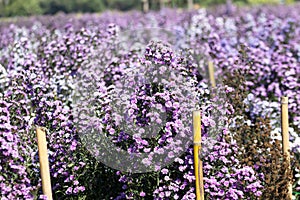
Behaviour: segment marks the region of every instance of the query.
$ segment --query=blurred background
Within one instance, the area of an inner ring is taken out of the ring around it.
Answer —
[[[108,10],[114,10],[127,11],[135,9],[138,10],[142,10],[146,12],[150,10],[157,10],[163,7],[178,8],[195,8],[219,5],[227,3],[228,4],[234,4],[240,6],[253,5],[266,4],[270,4],[291,3],[295,0],[226,0],[0,0],[0,17],[27,16],[32,15],[55,14],[60,12],[69,13],[101,12]]]

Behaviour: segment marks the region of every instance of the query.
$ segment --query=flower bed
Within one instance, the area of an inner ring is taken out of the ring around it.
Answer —
[[[192,109],[202,109],[203,150],[200,155],[203,162],[205,199],[287,199],[287,184],[293,179],[294,198],[299,198],[300,188],[299,162],[300,158],[300,118],[299,114],[300,98],[300,19],[297,12],[299,5],[288,7],[268,7],[237,10],[233,16],[224,16],[222,8],[212,13],[201,10],[192,12],[169,10],[144,14],[138,12],[124,13],[104,13],[100,15],[83,15],[79,17],[68,15],[33,17],[14,22],[0,22],[0,177],[1,199],[46,199],[42,194],[35,130],[35,126],[47,127],[47,135],[51,178],[54,199],[195,199],[195,182],[192,143],[186,138],[193,138],[190,128]],[[287,161],[282,152],[280,132],[280,96],[289,96],[289,109],[291,160],[292,171],[288,169]],[[120,48],[118,37],[135,36],[127,41],[142,41],[144,50]],[[208,60],[214,63],[217,88],[211,90],[207,73]],[[102,135],[88,134],[92,129],[83,130],[84,120]],[[82,119],[76,115],[83,110],[87,112],[93,110],[93,116],[87,115]],[[97,137],[110,139],[114,146],[108,145],[102,141],[95,142]],[[148,41],[148,34],[159,36],[161,41]],[[115,95],[123,92],[129,103]],[[154,129],[145,129],[150,122],[155,122]],[[112,147],[123,149],[124,153],[119,155]],[[130,164],[140,161],[139,167]],[[157,82],[154,74],[159,74]],[[148,83],[143,83],[145,76]],[[144,135],[150,131],[151,135]]]

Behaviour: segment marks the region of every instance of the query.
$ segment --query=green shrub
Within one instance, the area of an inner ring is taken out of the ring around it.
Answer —
[[[266,4],[279,4],[280,2],[280,0],[247,0],[247,2],[251,5]]]
[[[14,1],[9,1],[7,5],[2,6],[2,8],[0,8],[0,15],[1,17],[5,16],[9,17],[16,16],[24,16],[41,14],[43,13],[41,8],[39,4],[39,0],[25,0],[27,1],[21,0],[12,0]]]

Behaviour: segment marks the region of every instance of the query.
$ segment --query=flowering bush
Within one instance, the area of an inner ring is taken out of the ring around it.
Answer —
[[[21,19],[15,22],[0,22],[0,199],[46,199],[42,194],[35,131],[36,126],[46,127],[52,186],[54,199],[195,199],[195,183],[191,123],[191,114],[194,109],[202,109],[202,133],[203,139],[201,157],[203,161],[205,199],[287,199],[287,181],[294,179],[293,189],[295,198],[299,197],[300,188],[299,161],[299,136],[300,125],[299,121],[300,51],[300,28],[298,12],[299,4],[292,7],[268,7],[237,10],[233,16],[222,16],[222,7],[213,12],[202,10],[189,12],[185,11],[165,10],[144,15],[138,12],[126,13],[104,13],[100,15],[84,15],[80,17],[73,15],[44,16]],[[290,142],[292,159],[292,170],[288,169],[287,159],[281,151],[279,98],[284,95],[289,97]],[[135,33],[135,40],[144,42],[141,49],[133,44],[125,49],[117,38]],[[214,62],[218,88],[210,91],[207,66],[209,60]],[[150,33],[159,36],[160,40],[148,41]]]

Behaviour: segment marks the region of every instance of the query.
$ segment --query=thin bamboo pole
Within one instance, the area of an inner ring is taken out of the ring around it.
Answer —
[[[149,10],[149,1],[147,0],[142,0],[142,8],[144,13],[147,13]]]
[[[213,89],[214,87],[215,89],[216,85],[214,74],[214,66],[212,61],[209,61],[208,64],[209,74],[210,82]]]
[[[51,183],[49,165],[47,149],[46,135],[45,130],[44,128],[38,127],[36,130],[38,143],[38,147],[40,166],[41,176],[42,182],[42,186],[43,194],[47,196],[48,200],[52,200],[52,194]]]
[[[193,0],[188,0],[188,10],[192,10],[193,8]]]
[[[165,0],[159,0],[160,5],[160,9],[163,9],[165,6]]]
[[[196,181],[196,199],[199,200],[204,200],[204,194],[203,179],[203,175],[202,162],[203,161],[199,160],[199,152],[201,149],[201,115],[200,111],[194,111],[193,114],[193,124],[194,144],[194,165]]]
[[[289,169],[290,167],[290,155],[289,148],[290,150],[289,141],[289,134],[288,130],[289,126],[288,115],[288,97],[282,97],[281,100],[281,123],[282,135],[282,139],[283,153],[287,155],[287,159],[289,164]],[[288,186],[288,194],[290,199],[292,199],[292,183],[290,182]]]

